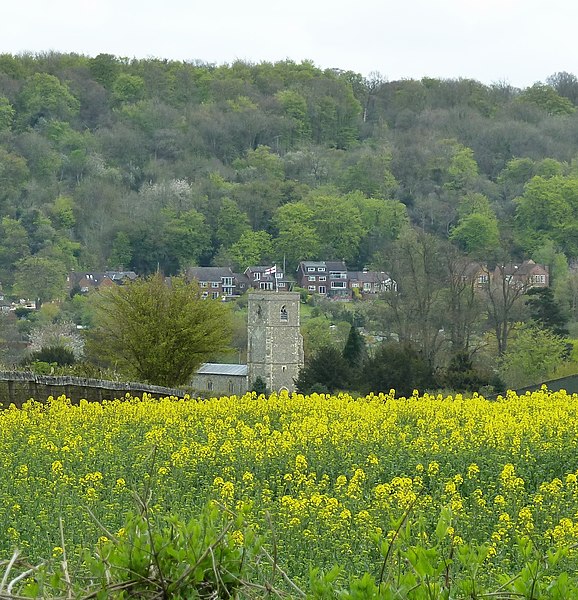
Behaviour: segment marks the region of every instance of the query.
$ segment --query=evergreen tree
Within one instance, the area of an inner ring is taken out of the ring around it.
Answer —
[[[526,301],[526,305],[529,307],[532,319],[541,327],[549,330],[556,335],[560,337],[567,337],[569,332],[567,328],[567,324],[568,320],[562,312],[559,304],[554,297],[553,290],[549,287],[545,288],[532,288],[526,293],[529,297]]]
[[[333,346],[325,346],[316,353],[301,370],[295,383],[298,391],[305,394],[314,392],[323,393],[327,392],[332,393],[337,390],[342,390],[348,388],[349,376],[349,370],[348,365],[341,352]]]
[[[362,387],[360,391],[367,394],[372,392],[376,393],[381,392],[388,393],[391,389],[395,390],[397,396],[410,396],[415,388],[420,391],[437,386],[431,366],[421,353],[409,344],[385,343],[365,363],[362,374]]]

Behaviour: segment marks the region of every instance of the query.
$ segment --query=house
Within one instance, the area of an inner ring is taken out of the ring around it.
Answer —
[[[3,292],[1,282],[0,285],[0,313],[8,313],[11,309],[11,304],[5,300],[5,297]]]
[[[323,295],[331,299],[350,300],[356,292],[366,297],[397,288],[397,284],[388,273],[380,271],[371,271],[367,269],[360,271],[348,271],[346,264],[342,261],[301,261],[297,270],[297,282],[300,287],[306,289],[309,293]]]
[[[185,276],[188,281],[196,280],[199,284],[204,298],[209,298],[214,299],[221,298],[225,300],[237,297],[246,292],[250,286],[250,282],[246,275],[234,273],[229,267],[191,267],[186,270]]]
[[[362,296],[373,295],[384,292],[397,289],[397,284],[387,272],[371,271],[365,269],[361,271],[348,271],[348,278],[349,286],[352,291],[358,289]]]
[[[486,264],[475,262],[470,262],[464,266],[461,272],[461,277],[464,282],[473,282],[478,287],[483,287],[489,283],[491,274]]]
[[[346,300],[350,300],[352,296],[352,292],[348,285],[348,274],[346,264],[342,261],[300,261],[297,271],[297,284],[311,293],[324,295],[331,299]]]
[[[243,272],[249,281],[251,287],[259,290],[274,291],[289,291],[292,289],[294,282],[286,277],[282,271],[275,265],[270,266],[250,266]]]
[[[526,288],[540,287],[542,288],[549,287],[549,266],[536,263],[532,260],[526,260],[520,264],[509,263],[509,264],[496,266],[493,275],[494,279],[504,278],[510,285]]]
[[[137,274],[133,271],[116,271],[94,272],[80,272],[72,271],[67,277],[68,290],[79,289],[81,293],[85,294],[94,289],[98,289],[104,287],[110,287],[114,285],[121,285],[126,282],[136,280]]]

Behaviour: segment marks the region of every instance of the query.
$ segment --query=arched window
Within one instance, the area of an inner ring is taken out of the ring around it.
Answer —
[[[288,321],[288,315],[287,310],[285,305],[283,305],[280,310],[280,319],[283,323],[284,322]]]

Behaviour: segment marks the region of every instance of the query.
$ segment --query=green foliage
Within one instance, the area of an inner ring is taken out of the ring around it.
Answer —
[[[567,337],[569,332],[567,327],[568,319],[562,313],[559,303],[555,300],[552,288],[531,288],[527,293],[528,298],[525,303],[529,307],[532,320],[541,327],[549,330],[555,335],[561,337]]]
[[[375,267],[386,270],[395,259],[395,243],[410,226],[454,244],[483,263],[519,261],[528,257],[550,264],[557,299],[568,298],[563,309],[576,314],[569,276],[554,272],[553,253],[569,264],[578,256],[578,203],[575,183],[578,140],[574,108],[578,100],[576,77],[570,73],[555,73],[546,82],[520,91],[506,85],[486,85],[467,79],[386,81],[378,73],[366,78],[350,71],[322,70],[308,61],[252,64],[240,61],[223,66],[157,59],[128,59],[102,53],[95,57],[53,53],[0,57],[3,86],[0,96],[0,220],[8,219],[0,232],[0,280],[9,294],[23,259],[38,257],[70,269],[102,270],[122,265],[144,275],[160,270],[172,276],[192,264],[244,265],[265,260],[286,262],[288,274],[303,260],[346,259],[350,268]],[[401,339],[419,339],[431,358],[454,322],[448,283],[416,276],[425,286],[409,282],[407,261],[399,279],[400,302],[377,329],[392,328]]]
[[[471,358],[466,351],[460,351],[453,355],[447,367],[436,373],[436,379],[439,386],[443,389],[453,390],[459,392],[470,391],[479,391],[490,387],[495,391],[502,392],[504,387],[500,380],[495,375],[474,366]]]
[[[65,366],[74,364],[76,360],[75,356],[72,350],[62,346],[46,346],[48,347],[43,347],[39,350],[31,353],[28,359],[28,362],[34,362],[38,361],[48,363],[53,363],[59,366]]]
[[[116,104],[133,103],[143,98],[144,94],[144,83],[143,78],[125,73],[121,73],[116,78],[112,86],[112,95]]]
[[[367,355],[367,350],[365,341],[363,337],[360,333],[357,327],[353,326],[350,329],[343,351],[343,357],[347,362],[351,368],[360,368]]]
[[[273,247],[270,234],[265,231],[246,231],[240,237],[238,241],[231,246],[230,251],[230,255],[234,265],[237,268],[242,272],[248,267],[268,263],[273,253]]]
[[[572,114],[575,110],[575,108],[569,99],[559,95],[550,85],[545,85],[541,83],[535,83],[533,86],[524,90],[520,96],[520,100],[526,102],[534,104],[548,113],[554,115],[565,115]]]
[[[70,91],[67,85],[54,76],[46,73],[36,73],[26,80],[18,98],[18,120],[21,126],[36,126],[43,120],[55,119],[65,121],[74,117],[79,112],[80,102]]]
[[[268,395],[268,391],[265,382],[260,375],[254,381],[252,385],[251,391],[255,392],[258,396],[261,395]]]
[[[168,282],[158,273],[146,279],[139,279],[121,286],[110,288],[101,292],[95,328],[89,331],[93,356],[116,366],[129,377],[134,377],[141,381],[163,386],[174,386],[186,384],[203,361],[218,353],[227,349],[231,329],[228,306],[220,302],[202,299],[197,285],[187,283],[182,277],[174,277]]]
[[[436,387],[436,383],[431,365],[418,350],[407,344],[389,342],[380,345],[364,364],[360,381],[360,389],[361,393],[380,392],[388,393],[391,389],[395,390],[397,396],[403,396],[408,397],[412,395],[414,390],[424,391]]]
[[[465,252],[473,257],[483,260],[492,257],[499,247],[500,240],[499,234],[498,222],[494,215],[490,215],[474,212],[459,220],[458,224],[452,231],[450,235],[450,239],[456,242]]]
[[[11,128],[13,120],[15,113],[14,109],[7,98],[0,96],[0,133],[8,130]]]
[[[66,266],[61,260],[35,255],[17,261],[14,280],[13,293],[21,298],[34,300],[39,307],[44,301],[61,298],[64,294],[66,274]]]
[[[516,389],[538,383],[547,379],[559,366],[567,353],[567,348],[564,340],[556,335],[550,330],[531,324],[517,326],[514,331],[502,360],[500,368],[500,375],[507,387],[511,389]]]
[[[316,354],[308,360],[306,364],[300,371],[295,384],[300,393],[332,393],[336,390],[348,388],[349,378],[349,365],[339,350],[333,346],[326,346],[318,350]]]

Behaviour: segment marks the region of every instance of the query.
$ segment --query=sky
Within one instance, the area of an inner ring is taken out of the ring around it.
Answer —
[[[160,58],[221,64],[239,59],[255,63],[290,59],[295,61],[312,60],[318,67],[351,70],[366,76],[379,72],[384,80],[430,77],[441,78],[472,78],[487,84],[504,82],[523,89],[561,70],[578,75],[578,53],[575,48],[575,30],[578,19],[578,2],[573,0],[362,0],[161,0],[12,0],[5,3],[0,14],[0,53],[73,52],[90,56],[106,53],[129,58]]]

